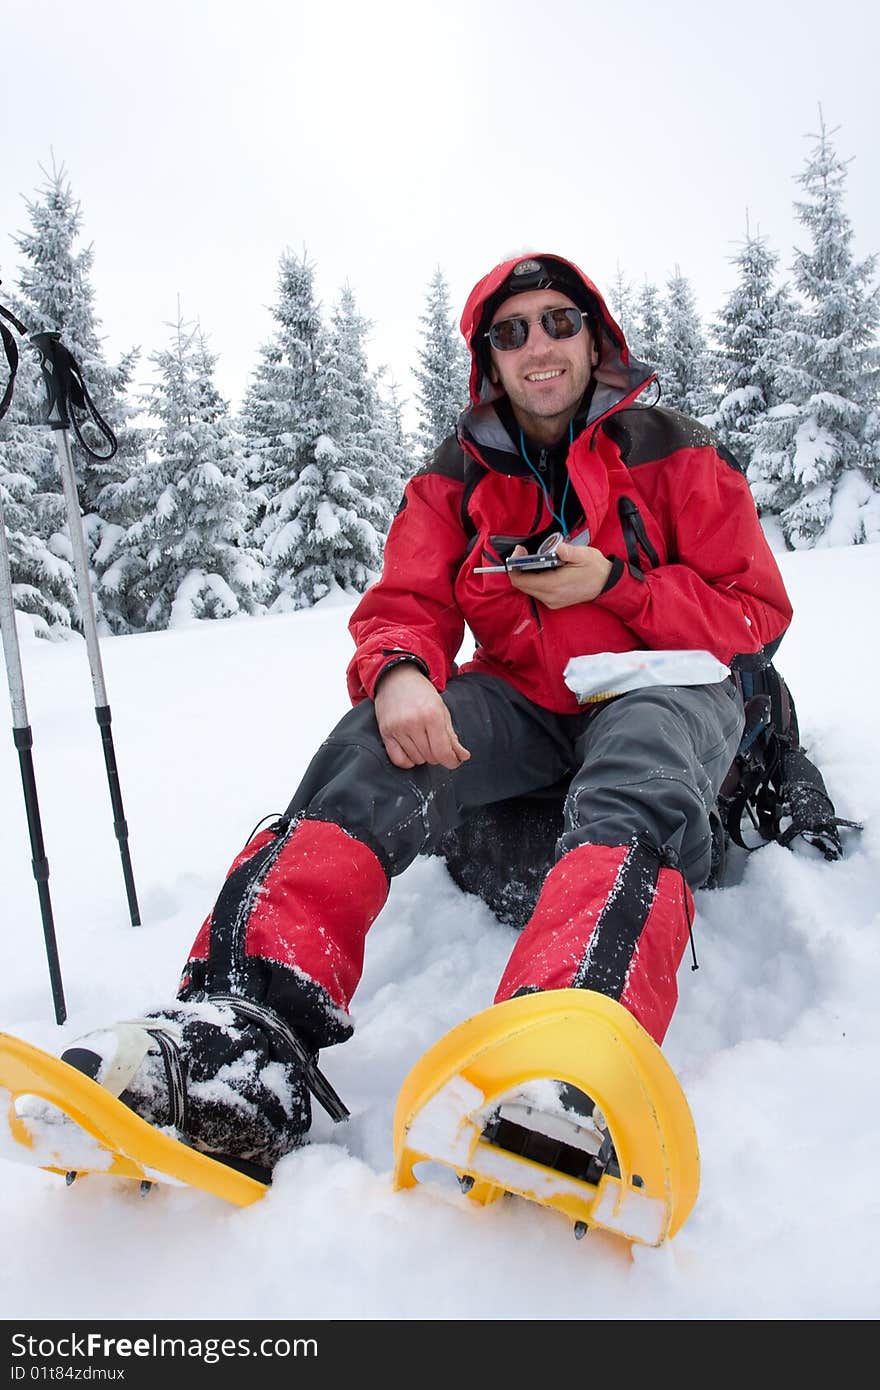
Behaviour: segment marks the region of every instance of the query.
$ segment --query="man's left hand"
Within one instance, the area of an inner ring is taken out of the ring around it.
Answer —
[[[555,552],[562,563],[558,568],[541,571],[510,571],[510,582],[515,588],[539,601],[552,610],[594,600],[603,589],[612,570],[612,563],[602,552],[593,547],[576,545],[560,542]],[[527,554],[525,547],[517,545],[510,558],[518,557]]]

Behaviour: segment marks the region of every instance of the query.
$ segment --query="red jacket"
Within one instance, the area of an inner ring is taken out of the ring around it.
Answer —
[[[474,567],[498,562],[520,540],[531,550],[541,536],[557,529],[538,483],[499,418],[474,342],[486,301],[505,281],[519,257],[500,265],[475,288],[464,311],[461,327],[472,353],[471,406],[460,418],[457,431],[410,482],[387,538],[382,576],[363,596],[349,623],[357,649],[347,672],[352,702],[372,696],[381,671],[404,654],[417,658],[439,691],[454,672],[466,624],[476,641],[475,655],[460,670],[479,670],[506,680],[537,704],[564,714],[580,709],[562,676],[572,656],[639,649],[702,649],[734,667],[757,667],[770,660],[790,621],[792,610],[776,562],[762,531],[747,481],[736,463],[704,426],[671,410],[633,404],[655,375],[630,356],[621,332],[592,282],[569,262],[595,300],[603,319],[601,360],[588,415],[568,451],[567,469],[584,515],[569,539],[589,528],[590,542],[614,562],[605,590],[593,601],[553,610],[518,592],[504,573],[477,574]]]

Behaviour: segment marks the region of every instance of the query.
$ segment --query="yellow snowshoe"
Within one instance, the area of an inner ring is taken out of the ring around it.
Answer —
[[[179,1141],[145,1121],[103,1087],[62,1060],[8,1034],[0,1033],[0,1101],[8,1092],[8,1124],[11,1137],[22,1150],[21,1159],[65,1176],[69,1182],[84,1173],[134,1180],[146,1191],[156,1182],[194,1186],[234,1204],[245,1207],[262,1197],[267,1185]]]
[[[425,1053],[401,1085],[394,1120],[395,1188],[408,1188],[419,1182],[418,1165],[439,1164],[454,1171],[470,1199],[486,1205],[508,1192],[565,1214],[579,1237],[592,1227],[605,1228],[632,1243],[657,1246],[676,1234],[694,1207],[699,1189],[699,1154],[693,1119],[679,1083],[657,1044],[631,1014],[616,1001],[592,991],[570,989],[525,995],[493,1006],[452,1029]]]

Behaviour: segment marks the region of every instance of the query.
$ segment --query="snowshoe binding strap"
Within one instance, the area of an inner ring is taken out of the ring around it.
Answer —
[[[167,1124],[184,1131],[187,1117],[186,1089],[183,1066],[179,1050],[180,1032],[172,1024],[149,1018],[122,1021],[109,1030],[116,1039],[116,1051],[109,1064],[104,1063],[100,1053],[83,1043],[67,1049],[62,1055],[62,1059],[102,1085],[112,1096],[119,1098],[126,1091],[148,1052],[156,1046],[161,1054],[166,1076],[169,1101]]]
[[[169,1122],[170,1126],[183,1132],[187,1131],[187,1093],[183,1067],[177,1043],[167,1030],[161,1027],[150,1027],[148,1030],[156,1040],[161,1052],[167,1079],[169,1102]]]
[[[265,1006],[236,996],[223,994],[205,995],[205,1002],[228,1006],[240,1015],[260,1025],[300,1066],[304,1080],[310,1092],[335,1122],[340,1122],[348,1118],[350,1113],[342,1100],[317,1066],[315,1058],[289,1026],[272,1010]]]

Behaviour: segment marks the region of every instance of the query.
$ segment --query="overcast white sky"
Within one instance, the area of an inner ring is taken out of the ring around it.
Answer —
[[[342,0],[335,3],[209,0],[77,0],[4,0],[0,225],[0,276],[10,288],[19,256],[10,236],[27,225],[24,201],[41,182],[40,166],[63,161],[82,207],[84,240],[95,244],[94,284],[109,356],[139,343],[145,355],[163,346],[180,297],[184,318],[199,319],[219,362],[217,383],[236,407],[271,325],[279,255],[287,245],[316,263],[318,293],[328,310],[346,279],[373,327],[372,363],[388,362],[405,396],[410,394],[426,288],[438,264],[446,275],[457,315],[472,284],[505,254],[528,246],[570,255],[607,291],[619,264],[629,279],[663,284],[677,263],[691,280],[704,314],[714,314],[735,280],[729,261],[749,217],[789,265],[793,246],[807,243],[791,206],[821,104],[839,152],[851,160],[847,202],[860,258],[880,249],[880,154],[878,150],[880,18],[863,0],[740,1],[728,8],[701,0],[606,1]]]

